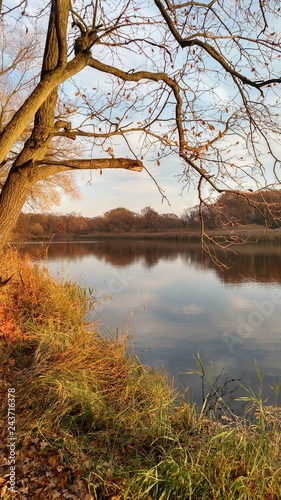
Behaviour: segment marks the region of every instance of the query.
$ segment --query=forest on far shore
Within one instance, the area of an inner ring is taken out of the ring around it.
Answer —
[[[30,213],[22,212],[19,219],[13,235],[13,240],[24,240],[46,238],[58,235],[88,236],[99,233],[114,233],[161,232],[184,229],[200,229],[200,212],[198,206],[185,209],[180,217],[173,213],[160,214],[149,206],[142,209],[139,214],[123,207],[115,208],[97,217],[86,217],[76,213],[64,214],[56,213]],[[281,191],[261,191],[257,193],[247,193],[245,197],[231,193],[221,194],[214,203],[205,204],[201,209],[201,214],[204,218],[205,227],[209,229],[223,228],[227,226],[235,227],[254,224],[259,225],[267,224],[271,228],[279,227],[281,219]]]

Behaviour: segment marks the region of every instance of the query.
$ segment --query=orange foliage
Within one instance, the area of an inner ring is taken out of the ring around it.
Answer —
[[[13,341],[21,339],[23,340],[27,340],[28,336],[21,331],[13,317],[13,313],[6,308],[4,304],[0,304],[0,340],[6,340]]]

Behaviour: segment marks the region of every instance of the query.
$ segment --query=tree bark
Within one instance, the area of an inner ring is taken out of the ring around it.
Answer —
[[[100,158],[96,159],[83,159],[67,160],[58,162],[54,161],[44,161],[40,162],[41,166],[37,170],[36,175],[38,180],[44,179],[48,176],[55,175],[61,172],[72,170],[99,169],[97,170],[110,169],[124,169],[128,170],[141,172],[143,168],[143,163],[139,160],[127,158]],[[33,163],[36,165],[36,162]]]
[[[31,187],[33,183],[32,180],[31,170],[26,168],[9,174],[9,182],[6,183],[1,193],[0,202],[1,207],[0,216],[0,251],[6,243],[12,230],[16,223],[23,206],[29,193]]]

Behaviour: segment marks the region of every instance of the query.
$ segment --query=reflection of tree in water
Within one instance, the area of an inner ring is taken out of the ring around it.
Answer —
[[[33,244],[25,247],[31,255],[37,258],[47,255],[50,261],[62,257],[77,260],[89,255],[93,255],[97,258],[115,266],[125,267],[137,261],[142,261],[145,267],[150,268],[154,266],[161,260],[176,260],[179,255],[184,263],[200,268],[213,269],[223,283],[241,283],[250,280],[264,282],[281,282],[281,257],[280,246],[271,244],[259,244],[238,246],[236,253],[229,251],[227,256],[222,252],[217,252],[217,256],[229,269],[223,270],[217,266],[207,254],[202,257],[200,245],[195,243],[191,243],[164,241],[144,241],[118,240],[114,239],[94,242],[62,242],[45,245],[39,244]]]
[[[216,269],[216,271],[221,280],[226,283],[239,283],[252,280],[258,282],[281,282],[281,255],[278,247],[272,247],[271,252],[265,252],[257,245],[255,249],[252,253],[244,253],[240,251],[237,255],[232,256],[232,264],[231,269],[226,272],[221,271],[220,269]]]
[[[36,244],[28,245],[26,248],[30,254],[36,258],[42,257],[47,254],[49,260],[54,260],[60,257],[68,257],[74,260],[81,258],[88,255],[93,255],[97,258],[116,266],[124,267],[143,259],[145,267],[151,268],[161,260],[175,260],[186,245],[184,243],[180,244],[175,242],[155,241],[127,241],[113,239],[109,240],[90,242],[65,242],[53,243],[49,245]]]
[[[228,269],[222,269],[214,263],[210,256],[204,254],[203,256],[199,245],[195,244],[194,245],[188,244],[183,251],[180,252],[182,260],[198,268],[213,269],[223,283],[229,284],[242,283],[251,280],[261,282],[281,282],[281,250],[279,245],[269,244],[247,244],[239,246],[235,251],[229,251],[227,255],[222,251],[215,253],[221,263],[225,265]]]

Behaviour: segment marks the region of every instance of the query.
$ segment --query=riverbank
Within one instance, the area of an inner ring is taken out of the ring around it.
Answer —
[[[49,234],[34,236],[29,239],[34,242],[44,241],[46,242],[55,241],[87,241],[113,239],[136,240],[151,240],[174,241],[193,243],[201,242],[201,234],[199,230],[189,229],[172,229],[165,231],[152,231],[112,232],[95,232],[83,234],[57,233],[53,235]],[[273,229],[266,229],[265,227],[256,225],[251,225],[247,226],[239,226],[235,228],[231,228],[211,230],[206,230],[205,242],[212,241],[220,243],[229,242],[233,244],[240,244],[244,242],[249,243],[258,243],[269,242],[279,244],[281,243],[281,228]]]
[[[251,420],[241,419],[229,412],[220,422],[195,407],[181,395],[176,395],[166,374],[143,366],[128,347],[128,331],[117,337],[101,337],[96,324],[88,325],[84,318],[89,308],[94,306],[94,298],[84,289],[74,283],[54,281],[46,269],[31,265],[27,257],[20,257],[14,252],[7,252],[0,260],[0,277],[13,277],[7,285],[0,288],[1,396],[1,463],[5,464],[0,470],[1,498],[48,498],[157,500],[200,499],[278,499],[281,495],[280,463],[281,437],[279,408],[264,408],[261,395],[247,394],[248,402],[252,409],[248,416]],[[8,489],[13,479],[12,459],[16,461],[15,494]],[[6,416],[10,408],[10,421]]]

